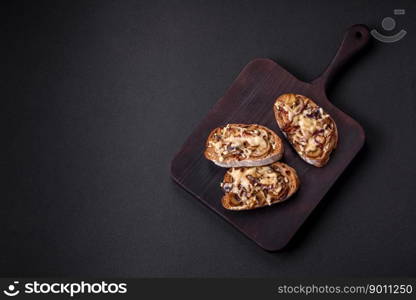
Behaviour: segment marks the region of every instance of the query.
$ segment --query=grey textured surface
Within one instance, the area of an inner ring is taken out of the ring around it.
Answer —
[[[133,276],[137,277],[194,276],[248,277],[345,276],[416,276],[415,132],[416,128],[416,91],[414,54],[416,49],[416,4],[412,1],[144,1],[13,2],[1,3],[2,37],[1,126],[3,143],[0,172],[3,178],[0,206],[0,276]],[[391,45],[378,42],[333,84],[328,98],[362,124],[367,134],[367,142],[363,150],[332,189],[286,250],[278,253],[266,253],[173,183],[169,176],[169,162],[194,127],[223,93],[246,63],[257,57],[273,58],[302,80],[311,80],[323,70],[334,54],[345,28],[354,23],[363,23],[382,32],[381,21],[384,16],[393,16],[393,8],[406,8],[406,16],[395,16],[398,30],[403,27],[409,34],[401,41]]]

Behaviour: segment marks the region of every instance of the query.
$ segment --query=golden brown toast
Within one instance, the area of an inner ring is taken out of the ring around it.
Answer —
[[[206,158],[212,161],[217,165],[223,167],[261,166],[272,163],[280,159],[283,153],[283,146],[282,141],[279,136],[271,130],[263,126],[255,124],[228,124],[228,125],[214,129],[208,137],[206,144],[206,149],[204,153]]]
[[[275,118],[282,132],[286,137],[302,159],[311,164],[317,167],[322,167],[328,162],[331,153],[336,147],[338,139],[338,131],[335,123],[328,113],[327,113],[312,100],[302,95],[294,94],[283,94],[276,99],[274,107]]]
[[[300,183],[299,179],[295,170],[286,164],[280,162],[276,162],[267,166],[251,167],[232,168],[227,171],[221,184],[221,186],[225,193],[222,199],[222,203],[223,207],[229,210],[249,210],[274,204],[286,200],[298,190]]]

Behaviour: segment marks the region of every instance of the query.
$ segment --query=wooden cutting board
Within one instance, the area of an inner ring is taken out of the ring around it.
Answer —
[[[363,25],[353,25],[346,32],[342,42],[334,58],[322,75],[310,83],[301,81],[270,59],[255,59],[247,64],[224,95],[214,106],[189,137],[171,162],[171,176],[178,184],[221,216],[264,249],[271,251],[279,250],[286,245],[361,148],[365,139],[365,134],[360,124],[332,104],[326,96],[326,87],[337,72],[350,61],[353,56],[367,45],[369,40],[369,29]],[[284,142],[285,151],[282,161],[297,169],[301,184],[299,191],[287,201],[268,207],[247,211],[228,211],[222,207],[220,200],[223,195],[220,184],[226,170],[205,159],[203,154],[206,140],[211,130],[229,123],[257,123],[268,127],[278,133]],[[330,114],[337,124],[339,135],[338,145],[327,165],[321,169],[305,163],[296,153],[280,132],[273,114],[273,105],[276,98],[283,93],[298,93],[309,97]]]

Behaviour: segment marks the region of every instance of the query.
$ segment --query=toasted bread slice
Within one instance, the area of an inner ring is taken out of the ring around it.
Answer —
[[[227,171],[221,184],[221,186],[225,193],[222,199],[222,203],[223,207],[229,210],[249,210],[274,204],[286,200],[298,190],[300,183],[299,179],[295,170],[284,163],[276,162],[266,166],[252,167],[232,168]]]
[[[275,118],[281,130],[302,159],[311,164],[317,167],[322,167],[328,162],[331,153],[336,147],[338,140],[338,133],[336,124],[329,114],[310,99],[302,95],[294,94],[283,94],[276,99],[274,107]]]
[[[255,124],[230,124],[214,129],[210,134],[206,143],[205,157],[213,162],[217,165],[223,167],[241,167],[266,165],[274,162],[280,159],[283,154],[283,143],[279,136],[271,130],[263,126]]]

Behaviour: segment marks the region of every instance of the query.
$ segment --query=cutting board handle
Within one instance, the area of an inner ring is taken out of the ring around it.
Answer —
[[[369,30],[367,26],[360,24],[356,24],[348,28],[346,32],[335,56],[331,62],[326,69],[319,77],[312,81],[312,84],[317,85],[321,85],[325,90],[330,82],[339,71],[349,62],[351,58],[361,50],[368,44],[370,37]]]

